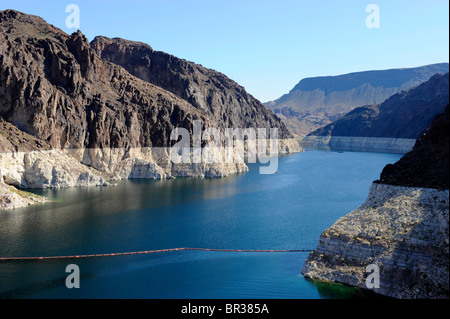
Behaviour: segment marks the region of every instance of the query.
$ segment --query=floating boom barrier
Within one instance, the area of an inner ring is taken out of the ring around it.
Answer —
[[[312,252],[313,250],[298,249],[292,250],[258,250],[236,249],[222,249],[200,248],[190,248],[186,247],[184,248],[174,248],[142,251],[130,252],[109,253],[103,254],[72,255],[60,256],[22,257],[0,257],[0,261],[17,261],[40,260],[70,259],[71,259],[102,257],[120,256],[129,255],[147,254],[168,252],[189,250],[196,251],[224,252],[228,252],[267,253],[281,253],[304,252]]]

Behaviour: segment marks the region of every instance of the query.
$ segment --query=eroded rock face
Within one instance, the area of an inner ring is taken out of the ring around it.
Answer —
[[[143,80],[163,88],[186,101],[199,110],[207,114],[216,121],[220,128],[278,128],[280,140],[293,137],[277,117],[257,100],[245,91],[245,89],[221,73],[184,60],[160,51],[155,51],[146,44],[116,38],[96,37],[91,43],[92,47],[102,59],[124,67],[130,73]]]
[[[107,175],[83,164],[73,156],[68,150],[52,149],[50,144],[20,130],[15,126],[10,123],[0,120],[0,168],[1,172],[0,177],[1,182],[20,188],[51,188],[77,186],[90,186],[107,185]]]
[[[3,178],[0,178],[0,206],[0,210],[4,210],[25,207],[31,205],[40,203],[44,203],[49,200],[44,197],[40,196],[27,192],[19,190],[13,186],[6,184],[3,180]],[[2,175],[2,170],[0,167],[0,177],[4,175]]]
[[[3,153],[0,154],[0,162],[2,166],[2,178],[5,183],[20,188],[55,188],[81,186],[106,186],[108,183],[106,174],[86,166],[82,164],[63,150],[51,150],[49,151],[15,152]]]

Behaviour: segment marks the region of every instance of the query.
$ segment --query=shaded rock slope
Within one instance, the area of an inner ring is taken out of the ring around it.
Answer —
[[[309,255],[301,271],[307,278],[342,283],[363,288],[370,288],[365,284],[370,272],[366,272],[366,266],[376,265],[379,270],[380,286],[372,289],[377,293],[396,298],[449,298],[449,123],[449,107],[447,106],[444,114],[436,116],[429,131],[418,140],[413,150],[393,165],[387,165],[381,173],[380,180],[373,183],[365,203],[339,220],[321,234],[316,250]]]
[[[449,105],[447,104],[444,114],[438,114],[431,125],[432,129],[421,137],[414,146],[413,150],[405,155],[396,164],[388,164],[382,171],[379,182],[384,184],[405,186],[444,189],[449,189],[449,182],[450,178],[449,169],[449,150],[450,140]]]

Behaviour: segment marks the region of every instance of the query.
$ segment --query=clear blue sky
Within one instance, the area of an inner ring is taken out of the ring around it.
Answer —
[[[155,0],[97,1],[71,0],[67,1],[1,0],[0,9],[8,8],[43,17],[48,22],[71,34],[75,30],[66,28],[65,21],[68,14],[64,11],[68,4],[77,4],[80,9],[80,30],[91,40],[97,35],[124,38],[148,43],[154,48],[222,72],[246,88],[247,91],[263,102],[275,99],[292,89],[302,78],[326,75],[335,75],[358,71],[418,66],[449,61],[449,0],[316,0],[312,1],[294,0]],[[366,27],[366,6],[373,3],[380,7],[380,29],[370,29]]]

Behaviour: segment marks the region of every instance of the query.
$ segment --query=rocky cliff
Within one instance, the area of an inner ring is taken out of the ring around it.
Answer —
[[[293,138],[278,118],[273,116],[273,112],[264,107],[261,103],[245,91],[245,89],[221,73],[160,51],[155,51],[147,44],[116,38],[109,38],[100,36],[91,41],[91,46],[100,58],[125,68],[128,72],[145,81],[151,83],[168,91],[189,103],[197,109],[207,114],[222,128],[246,127],[261,128],[279,128],[279,137],[282,139]]]
[[[301,148],[280,120],[242,88],[224,75],[161,52],[154,51],[147,45],[125,40],[99,37],[91,44],[80,31],[69,35],[38,17],[11,10],[0,11],[0,118],[14,129],[2,130],[3,141],[0,145],[0,164],[3,182],[20,187],[52,187],[104,185],[108,179],[129,178],[170,178],[178,176],[222,176],[248,170],[244,162],[231,163],[179,165],[170,162],[169,148],[178,142],[169,138],[174,128],[186,128],[192,137],[194,120],[201,121],[202,128],[277,128],[281,152],[299,152]],[[17,137],[26,135],[28,140],[20,141]]]
[[[387,143],[387,148],[392,140],[401,139],[405,139],[414,140],[421,136],[430,126],[435,116],[443,112],[449,100],[449,73],[444,74],[436,74],[427,81],[412,89],[403,91],[394,95],[382,103],[375,105],[366,106],[357,108],[332,123],[309,134],[302,142],[304,145],[313,144],[318,140],[324,142],[326,140],[326,145],[331,146],[334,144],[339,144],[339,140],[343,138],[385,138]],[[340,147],[346,147],[345,143],[340,143]],[[370,148],[370,140],[369,143],[365,146]],[[326,137],[325,140],[316,137]],[[347,147],[351,147],[350,143]]]
[[[342,218],[321,234],[316,250],[309,255],[301,271],[307,278],[342,283],[363,288],[371,288],[377,293],[396,298],[449,298],[449,155],[449,107],[447,106],[445,113],[436,117],[428,133],[419,139],[411,152],[407,154],[396,164],[386,166],[381,175],[380,180],[373,183],[365,203]],[[379,287],[372,288],[365,284],[371,271],[365,272],[368,265],[375,265],[379,270]]]
[[[381,103],[394,94],[413,88],[428,80],[436,73],[447,73],[449,69],[449,63],[442,63],[413,68],[358,72],[336,76],[326,76],[303,79],[287,94],[274,101],[264,104],[275,112],[287,126],[289,130],[300,137],[303,137],[317,129],[337,120],[356,107]]]
[[[389,164],[383,169],[378,182],[391,185],[401,185],[411,187],[436,188],[439,189],[449,189],[449,182],[450,178],[449,167],[450,124],[449,119],[449,105],[447,105],[444,113],[436,115],[429,131],[421,137],[418,140],[411,152],[402,157],[399,161],[394,164]]]
[[[170,146],[169,138],[171,130],[178,125],[185,127],[194,119],[202,120],[205,125],[211,125],[211,119],[188,103],[163,89],[134,77],[121,67],[104,61],[97,56],[87,40],[80,31],[71,35],[67,35],[45,23],[42,19],[7,10],[0,14],[1,42],[0,87],[1,97],[0,114],[3,119],[16,125],[22,130],[49,143],[52,148],[119,147],[133,147]]]

